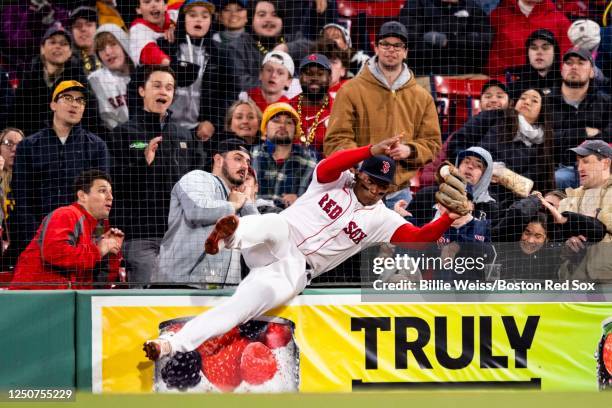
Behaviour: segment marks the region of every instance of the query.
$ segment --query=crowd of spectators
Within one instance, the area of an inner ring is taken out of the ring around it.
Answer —
[[[402,143],[389,153],[397,166],[395,181],[384,203],[418,226],[438,217],[432,174],[445,160],[454,164],[466,180],[472,212],[456,221],[430,252],[444,259],[488,253],[491,264],[467,274],[437,269],[419,271],[422,277],[441,279],[548,279],[575,278],[612,283],[612,195],[611,98],[612,34],[600,1],[582,1],[579,11],[571,1],[535,0],[407,0],[398,15],[372,21],[342,16],[335,0],[132,0],[81,0],[74,2],[46,0],[19,2],[2,7],[0,77],[1,271],[14,273],[12,288],[60,288],[180,286],[215,287],[238,283],[250,270],[237,253],[223,249],[215,256],[204,256],[203,245],[216,220],[222,216],[284,211],[306,191],[318,162],[338,150],[373,144],[396,135]],[[477,109],[450,135],[442,134],[440,103],[423,84],[436,75],[486,78]],[[355,262],[335,269],[338,282]]]

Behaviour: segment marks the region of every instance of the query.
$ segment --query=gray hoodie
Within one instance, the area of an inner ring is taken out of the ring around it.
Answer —
[[[406,64],[403,64],[402,71],[398,77],[393,84],[388,84],[387,80],[381,70],[377,62],[379,57],[374,57],[369,59],[367,67],[375,78],[383,85],[390,90],[393,91],[397,90],[406,84],[411,78],[411,72],[408,68]]]
[[[455,164],[458,167],[466,152],[468,151],[476,153],[477,156],[486,162],[486,168],[479,181],[476,185],[471,186],[472,191],[473,201],[475,204],[495,201],[489,194],[488,190],[491,182],[493,170],[493,160],[491,154],[486,150],[480,147],[473,146],[459,153],[457,156]]]
[[[194,129],[199,125],[200,101],[203,74],[210,57],[202,45],[202,40],[196,40],[193,42],[189,35],[186,35],[186,41],[180,44],[180,49],[179,60],[197,64],[199,67],[197,78],[190,86],[184,87],[177,87],[175,97],[170,109],[173,113],[172,121],[178,123],[179,125],[188,129]]]
[[[105,127],[111,130],[120,124],[127,122],[129,115],[127,103],[127,87],[130,81],[130,75],[110,70],[105,66],[104,67],[91,73],[88,78],[88,83],[96,97],[100,116],[104,123]],[[104,33],[109,33],[113,35],[122,47],[127,58],[129,59],[128,46],[129,42],[128,35],[118,26],[114,24],[102,24],[96,31],[96,37]]]

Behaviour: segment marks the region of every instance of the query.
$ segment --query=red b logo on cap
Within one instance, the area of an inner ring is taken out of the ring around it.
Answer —
[[[383,174],[387,174],[390,170],[390,163],[387,161],[383,161],[383,163],[382,170],[381,170]]]
[[[312,61],[316,61],[317,60],[317,56],[314,54],[312,54],[308,56],[308,60]]]

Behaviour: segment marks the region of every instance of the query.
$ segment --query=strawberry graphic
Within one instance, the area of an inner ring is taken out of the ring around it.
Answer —
[[[227,392],[233,391],[242,381],[240,373],[240,362],[243,351],[249,343],[249,339],[239,338],[227,346],[221,348],[215,355],[208,355],[202,358],[202,371],[209,381],[222,391]]]
[[[164,332],[170,332],[175,333],[179,331],[184,325],[186,323],[181,322],[179,323],[173,323],[164,328]]]
[[[210,339],[206,341],[197,348],[197,351],[201,354],[202,358],[213,355],[219,351],[222,348],[232,343],[240,337],[240,333],[237,326],[232,329],[224,334]]]
[[[612,334],[608,334],[607,337],[603,346],[603,359],[606,369],[611,376],[612,374]]]
[[[243,380],[250,384],[257,385],[261,384],[271,379],[277,371],[277,363],[275,357],[269,348],[261,342],[254,342],[248,345],[247,345],[242,354],[240,365],[240,373]]]
[[[292,337],[292,330],[288,325],[284,325],[276,323],[269,323],[268,328],[265,334],[264,338],[264,342],[266,346],[272,349],[283,347],[288,344]]]

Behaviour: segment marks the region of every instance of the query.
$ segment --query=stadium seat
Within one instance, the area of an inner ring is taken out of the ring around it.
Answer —
[[[354,40],[366,38],[370,46],[370,50],[374,51],[375,39],[376,34],[383,23],[399,16],[401,10],[405,4],[405,0],[385,0],[381,1],[338,1],[338,12],[341,17],[348,19],[349,27],[359,27],[364,31],[357,33],[351,33]],[[365,49],[366,45],[357,41],[355,41],[359,47]],[[358,19],[361,19],[360,23],[356,23]],[[365,25],[362,21],[365,20]]]
[[[490,79],[484,78],[447,77],[432,75],[430,78],[432,95],[437,105],[443,140],[444,142],[450,134],[462,127],[465,122],[472,116],[480,113],[480,103],[479,99],[482,87]]]

